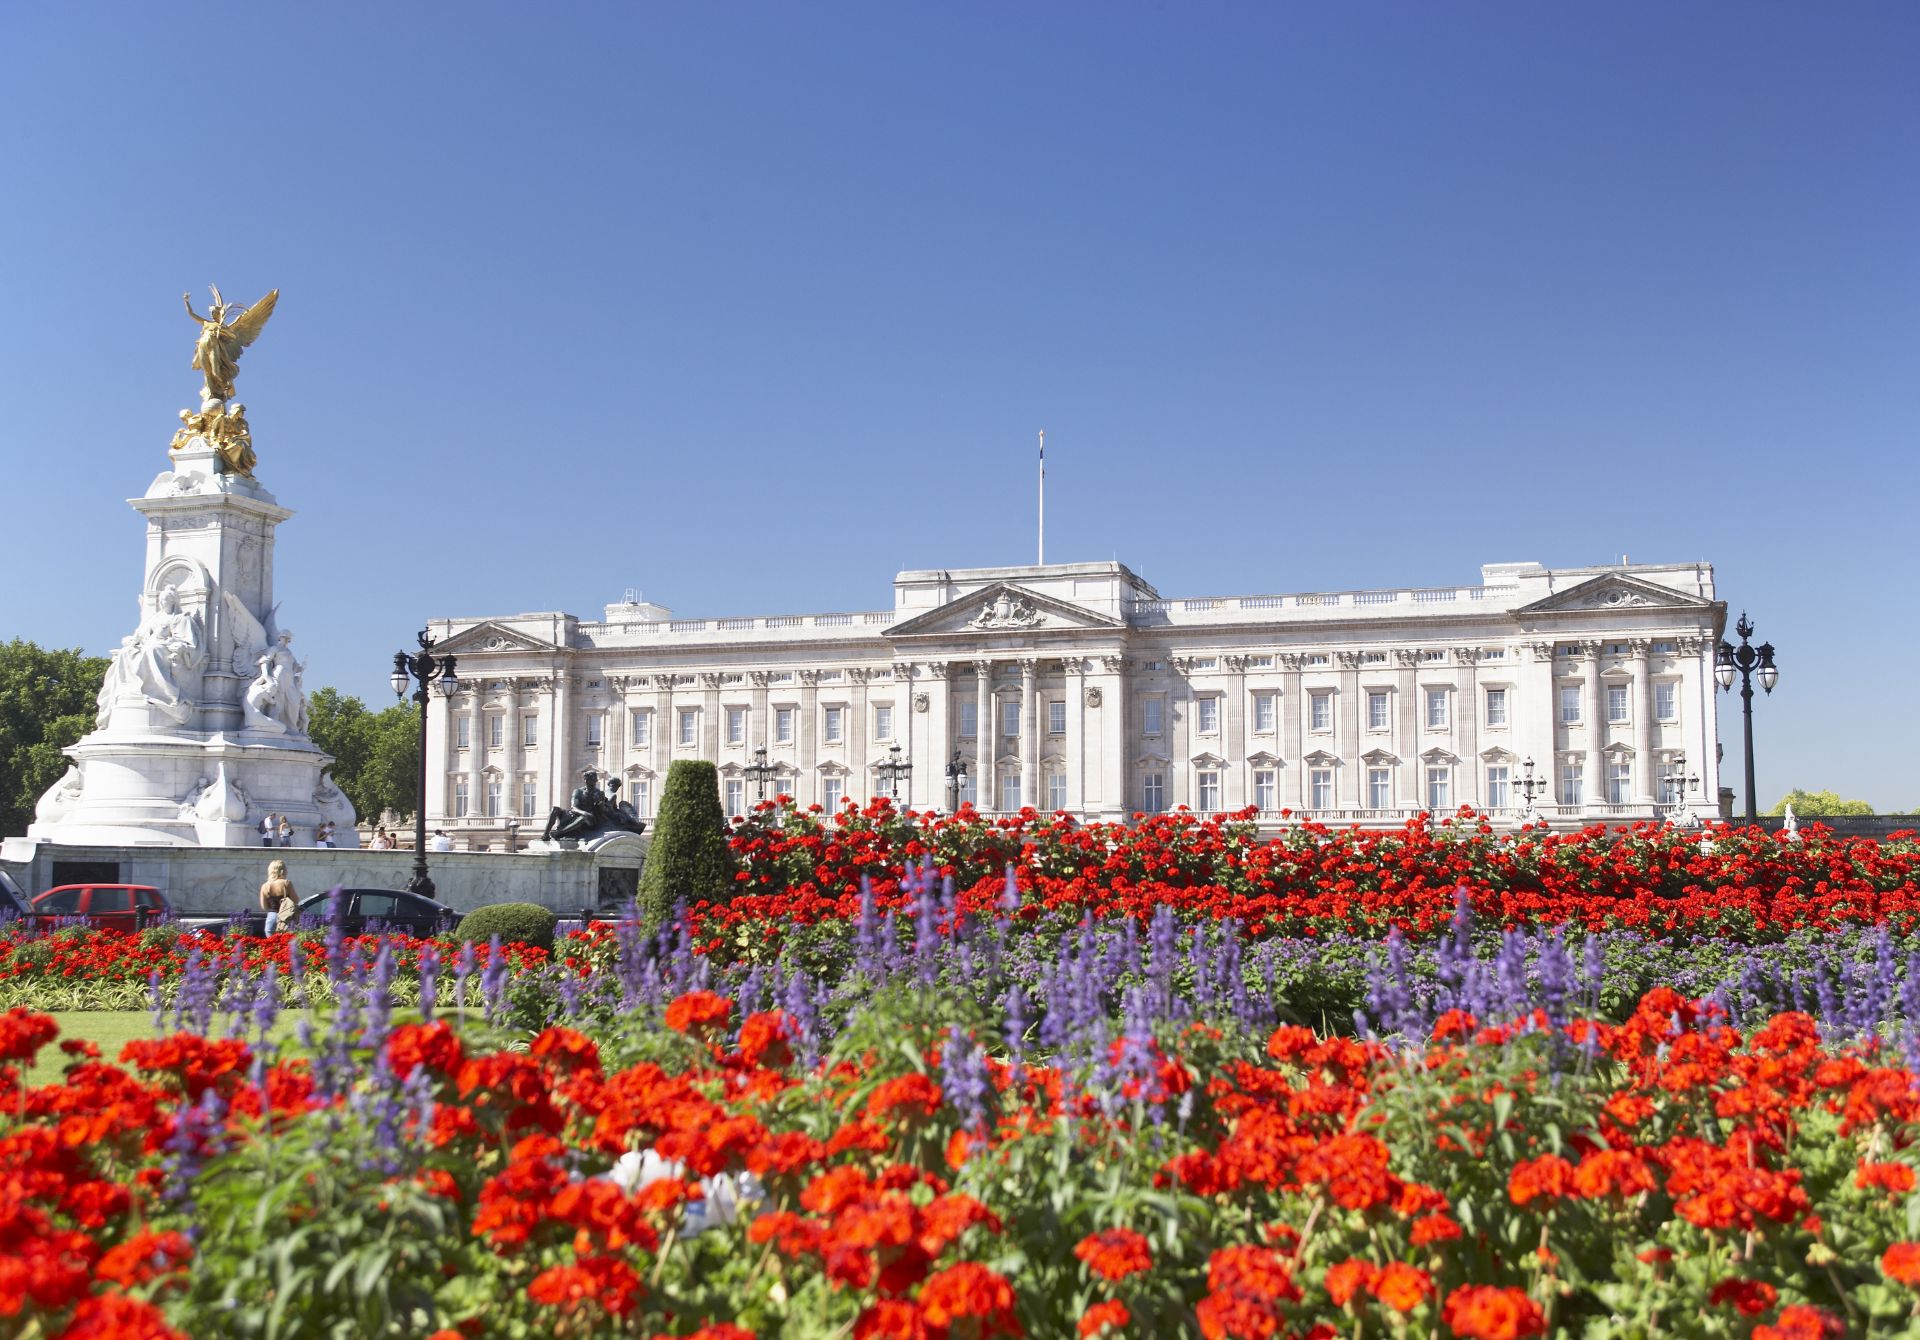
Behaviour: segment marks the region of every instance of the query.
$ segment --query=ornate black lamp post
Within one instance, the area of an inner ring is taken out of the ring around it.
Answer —
[[[1737,674],[1741,684],[1745,750],[1746,822],[1750,827],[1757,823],[1752,717],[1752,680],[1757,676],[1764,691],[1770,695],[1777,682],[1779,672],[1774,663],[1774,647],[1768,642],[1753,648],[1748,641],[1755,630],[1744,610],[1735,629],[1741,640],[1738,649],[1723,639],[1716,652],[1715,678],[1723,692],[1731,689]]]
[[[1523,776],[1515,783],[1525,802],[1525,809],[1531,809],[1536,798],[1543,795],[1547,791],[1549,784],[1548,780],[1535,778],[1535,762],[1529,757],[1522,762]]]
[[[1683,753],[1676,753],[1671,760],[1672,773],[1667,780],[1668,793],[1666,803],[1678,806],[1687,806],[1690,793],[1698,792],[1700,781],[1697,773],[1689,775],[1687,756]]]
[[[959,804],[959,797],[967,782],[967,765],[957,749],[951,760],[946,764],[944,769],[949,795],[949,812],[957,811]]]
[[[424,629],[418,633],[419,653],[396,652],[390,682],[398,698],[405,695],[409,683],[417,681],[418,687],[413,697],[420,707],[420,760],[417,795],[414,873],[407,886],[409,890],[430,898],[435,895],[435,887],[428,873],[426,854],[426,831],[425,802],[427,791],[427,709],[431,688],[437,684],[444,695],[453,695],[460,687],[455,671],[455,658],[449,654],[437,658],[430,654],[434,641]]]
[[[901,779],[910,777],[912,770],[912,764],[903,757],[902,747],[896,744],[890,747],[888,759],[877,765],[876,770],[888,783],[891,798],[897,810],[899,805],[899,791]]]
[[[778,769],[767,761],[767,749],[763,744],[754,751],[754,762],[741,770],[756,783],[756,801],[765,802],[767,783],[773,779]]]

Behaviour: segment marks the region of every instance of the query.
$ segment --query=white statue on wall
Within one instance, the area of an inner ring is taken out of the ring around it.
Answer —
[[[204,658],[199,619],[181,609],[178,593],[173,586],[164,586],[154,595],[152,609],[144,613],[136,631],[124,638],[111,663],[97,698],[96,726],[105,727],[110,720],[114,699],[124,692],[138,693],[155,709],[176,723],[185,724],[194,712],[191,691]]]
[[[276,733],[305,734],[307,725],[307,702],[302,683],[304,665],[297,661],[290,649],[292,631],[279,632],[275,642],[260,653],[257,659],[258,674],[246,690],[243,700],[245,723],[248,728]]]
[[[36,804],[35,819],[37,824],[49,826],[58,823],[80,798],[84,784],[83,776],[77,766],[70,766],[65,775],[44,793]]]

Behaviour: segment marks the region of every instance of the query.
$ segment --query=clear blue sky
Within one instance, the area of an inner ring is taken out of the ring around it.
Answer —
[[[1762,804],[1795,784],[1917,806],[1915,452],[1920,413],[1920,9],[1909,3],[906,5],[8,5],[0,9],[0,386],[7,408],[0,634],[105,651],[132,625],[143,531],[122,500],[144,490],[196,385],[180,291],[284,292],[271,328],[241,366],[266,484],[300,513],[281,530],[277,589],[316,683],[383,701],[390,655],[427,616],[564,608],[587,616],[631,586],[687,615],[882,607],[895,568],[1030,561],[1034,430],[1049,431],[1049,556],[1123,559],[1172,596],[1474,581],[1483,561],[1712,560],[1723,596],[1781,648],[1782,686],[1758,711]],[[1738,718],[1722,715],[1729,776],[1739,770]]]

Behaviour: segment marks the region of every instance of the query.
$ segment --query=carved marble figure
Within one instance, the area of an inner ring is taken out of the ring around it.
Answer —
[[[191,679],[205,660],[199,619],[181,609],[177,590],[166,585],[154,596],[152,609],[145,614],[135,632],[125,637],[113,658],[98,695],[96,724],[104,728],[110,719],[114,700],[123,692],[136,693],[167,718],[182,725],[192,716]]]
[[[248,728],[278,733],[305,734],[308,710],[302,683],[304,668],[290,650],[291,630],[282,630],[275,642],[259,655],[256,662],[258,674],[246,690],[243,700],[245,722]]]

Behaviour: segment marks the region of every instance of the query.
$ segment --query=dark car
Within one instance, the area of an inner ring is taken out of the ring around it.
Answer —
[[[405,890],[369,889],[343,889],[310,895],[299,902],[294,929],[324,928],[336,917],[344,935],[358,935],[388,931],[422,937],[434,936],[452,928],[459,916],[450,906]],[[247,934],[261,934],[265,915],[256,911],[241,922]]]
[[[78,918],[94,928],[132,932],[159,923],[168,915],[168,904],[164,895],[154,886],[123,884],[74,884],[54,887],[36,896],[32,901],[32,916],[40,924]]]

